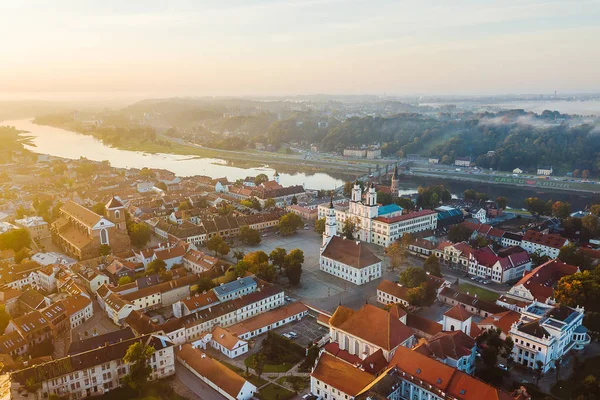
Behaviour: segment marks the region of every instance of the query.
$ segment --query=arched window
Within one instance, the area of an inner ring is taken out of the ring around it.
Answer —
[[[360,353],[360,345],[358,341],[356,340],[355,339],[354,346],[355,344],[354,353],[355,355],[359,355]]]
[[[451,325],[450,327],[450,331],[454,331],[455,329],[454,325]]]
[[[117,210],[115,212],[115,217],[116,219],[120,219],[120,212],[121,211]]]
[[[109,243],[108,238],[108,234],[106,229],[102,229],[100,233],[100,243],[103,244],[107,244]]]

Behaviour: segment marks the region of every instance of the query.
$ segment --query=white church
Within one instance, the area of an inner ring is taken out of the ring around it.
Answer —
[[[340,231],[346,219],[353,219],[357,227],[356,238],[362,241],[386,247],[403,236],[403,234],[428,230],[435,230],[437,226],[437,212],[432,210],[422,210],[404,214],[402,208],[395,204],[380,206],[377,202],[377,193],[373,185],[367,186],[364,202],[362,196],[362,190],[357,181],[353,187],[350,201],[342,205],[335,205],[333,212],[337,227]],[[318,218],[326,218],[330,210],[326,203],[318,206]]]
[[[336,235],[337,231],[337,226],[335,210],[332,200],[330,202],[325,223],[320,259],[320,269],[325,272],[338,277],[355,284],[360,285],[381,277],[382,273],[382,261],[358,240],[354,240],[346,239]]]

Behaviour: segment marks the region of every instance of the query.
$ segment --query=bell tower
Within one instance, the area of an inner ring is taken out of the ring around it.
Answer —
[[[118,197],[113,196],[109,202],[105,205],[106,213],[106,218],[110,221],[114,223],[118,230],[126,232],[126,224],[125,207]]]
[[[400,181],[398,171],[398,167],[396,163],[391,179],[391,183],[390,188],[392,197],[396,199],[398,198],[399,190],[399,183]]]
[[[336,235],[337,231],[337,224],[336,220],[335,209],[333,205],[333,192],[331,195],[330,204],[327,212],[324,231],[323,236],[322,248],[324,249],[327,244],[328,244],[332,237]]]

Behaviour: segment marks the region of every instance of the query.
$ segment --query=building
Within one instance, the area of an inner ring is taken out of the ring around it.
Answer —
[[[364,202],[361,186],[355,182],[352,192],[351,199],[347,205],[335,205],[334,209],[337,230],[341,232],[345,220],[350,219],[356,224],[357,230],[355,237],[359,240],[385,247],[402,237],[404,233],[411,233],[437,229],[437,211],[423,210],[402,215],[402,208],[395,206],[378,206],[377,201],[377,194],[375,189],[371,184],[366,190]],[[320,204],[318,208],[318,218],[325,218],[330,212],[330,204]]]
[[[536,253],[540,256],[547,256],[551,258],[557,258],[561,248],[569,244],[569,240],[557,234],[546,234],[532,230],[528,230],[522,238],[520,246],[530,254]]]
[[[466,157],[456,157],[455,162],[455,166],[468,167],[470,166],[471,162],[470,158]]]
[[[380,350],[386,360],[391,359],[398,348],[403,347],[411,348],[415,341],[414,333],[406,324],[406,312],[397,306],[392,306],[389,311],[384,310],[369,304],[366,304],[356,311],[344,306],[339,306],[330,319],[329,323],[331,343],[335,344],[338,349],[363,360],[371,356]]]
[[[214,348],[229,358],[235,358],[248,352],[248,342],[239,338],[228,329],[216,326],[211,333],[207,333],[205,337],[193,343],[194,346],[196,343],[205,350],[208,343]]]
[[[560,279],[565,276],[571,275],[579,271],[578,267],[566,264],[554,259],[542,264],[523,276],[521,280],[511,287],[505,296],[523,301],[530,302],[536,301],[544,303],[551,302],[553,298],[554,288]]]
[[[538,166],[537,169],[537,175],[544,176],[548,176],[552,175],[553,171],[553,167],[551,166]]]
[[[21,227],[28,231],[32,240],[38,240],[50,237],[50,232],[48,223],[41,217],[35,216],[30,217],[26,217],[15,221],[16,224]]]
[[[463,293],[455,290],[449,287],[444,287],[437,296],[439,300],[451,306],[460,305],[468,312],[486,318],[491,315],[504,311],[506,310],[499,305],[481,299],[468,293]]]
[[[201,380],[228,400],[249,400],[253,398],[257,390],[256,386],[247,381],[235,372],[218,361],[209,357],[201,351],[194,348],[189,344],[180,345],[177,354],[177,360],[195,376]]]
[[[60,217],[52,224],[51,229],[53,240],[67,255],[83,260],[98,257],[101,245],[109,245],[114,253],[118,253],[130,250],[131,245],[125,222],[125,208],[119,200],[113,197],[106,205],[106,218],[72,201],[65,203],[60,209]]]
[[[486,318],[476,323],[477,325],[482,331],[490,329],[499,329],[501,333],[500,334],[500,339],[505,340],[508,336],[512,325],[520,320],[521,315],[518,311],[508,310],[493,314]]]
[[[377,287],[377,301],[381,304],[385,305],[392,304],[397,304],[399,303],[406,307],[410,307],[408,294],[410,289],[398,283],[383,279]],[[450,287],[451,283],[441,278],[428,274],[428,283],[435,286],[438,294],[446,287]]]
[[[439,158],[429,158],[428,161],[429,164],[438,164],[439,162]]]
[[[62,396],[68,395],[72,398],[83,398],[101,395],[121,386],[121,380],[129,371],[129,365],[122,360],[131,344],[139,342],[154,347],[155,352],[151,358],[149,364],[152,369],[150,376],[151,380],[164,378],[175,374],[175,366],[174,345],[167,337],[156,335],[145,335],[140,337],[126,340],[74,355],[33,366],[11,373],[10,377],[11,385],[11,398],[19,399],[24,397],[22,393],[26,385],[36,387],[34,398],[47,398],[51,395]]]
[[[395,165],[393,173],[391,179],[390,190],[393,198],[396,199],[399,197],[399,189],[400,178],[397,165]]]
[[[513,169],[512,173],[515,174],[522,174],[523,172],[523,170],[517,167],[518,168]]]
[[[369,159],[377,159],[381,158],[381,149],[379,148],[368,148],[366,152],[366,158]]]
[[[367,149],[357,148],[345,148],[343,151],[343,156],[346,157],[362,158],[366,158],[367,153]]]
[[[218,259],[207,254],[196,250],[190,249],[185,255],[182,260],[185,269],[195,274],[199,274],[206,271],[210,270],[219,263]]]
[[[578,307],[574,309],[563,305],[549,305],[535,301],[523,310],[520,321],[513,324],[509,333],[515,345],[513,348],[512,357],[515,362],[532,369],[536,369],[539,361],[543,373],[554,367],[554,361],[559,359],[571,350],[580,350],[590,343],[590,337],[587,333],[587,329],[582,324],[585,309]]]
[[[471,375],[474,374],[476,357],[476,343],[474,339],[460,330],[450,332],[440,332],[429,339],[420,343],[414,350],[434,358],[445,364]]]

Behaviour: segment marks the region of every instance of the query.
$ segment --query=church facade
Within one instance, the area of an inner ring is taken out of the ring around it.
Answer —
[[[83,260],[98,257],[101,245],[109,245],[113,253],[123,252],[131,249],[131,243],[127,232],[126,223],[125,208],[119,199],[113,197],[105,206],[107,216],[102,216],[72,201],[65,203],[60,209],[60,216],[51,226],[53,242],[59,246],[67,255]]]
[[[363,200],[363,193],[359,184],[355,183],[352,190],[350,202],[334,206],[334,211],[337,231],[342,231],[344,223],[347,219],[351,219],[356,227],[355,238],[361,241],[372,243],[385,247],[402,237],[403,233],[410,233],[428,230],[435,230],[437,226],[437,212],[432,210],[422,210],[404,214],[402,208],[395,204],[381,206],[377,204],[377,193],[373,185],[368,186]],[[329,207],[326,203],[318,206],[318,218],[324,218],[328,215]]]

